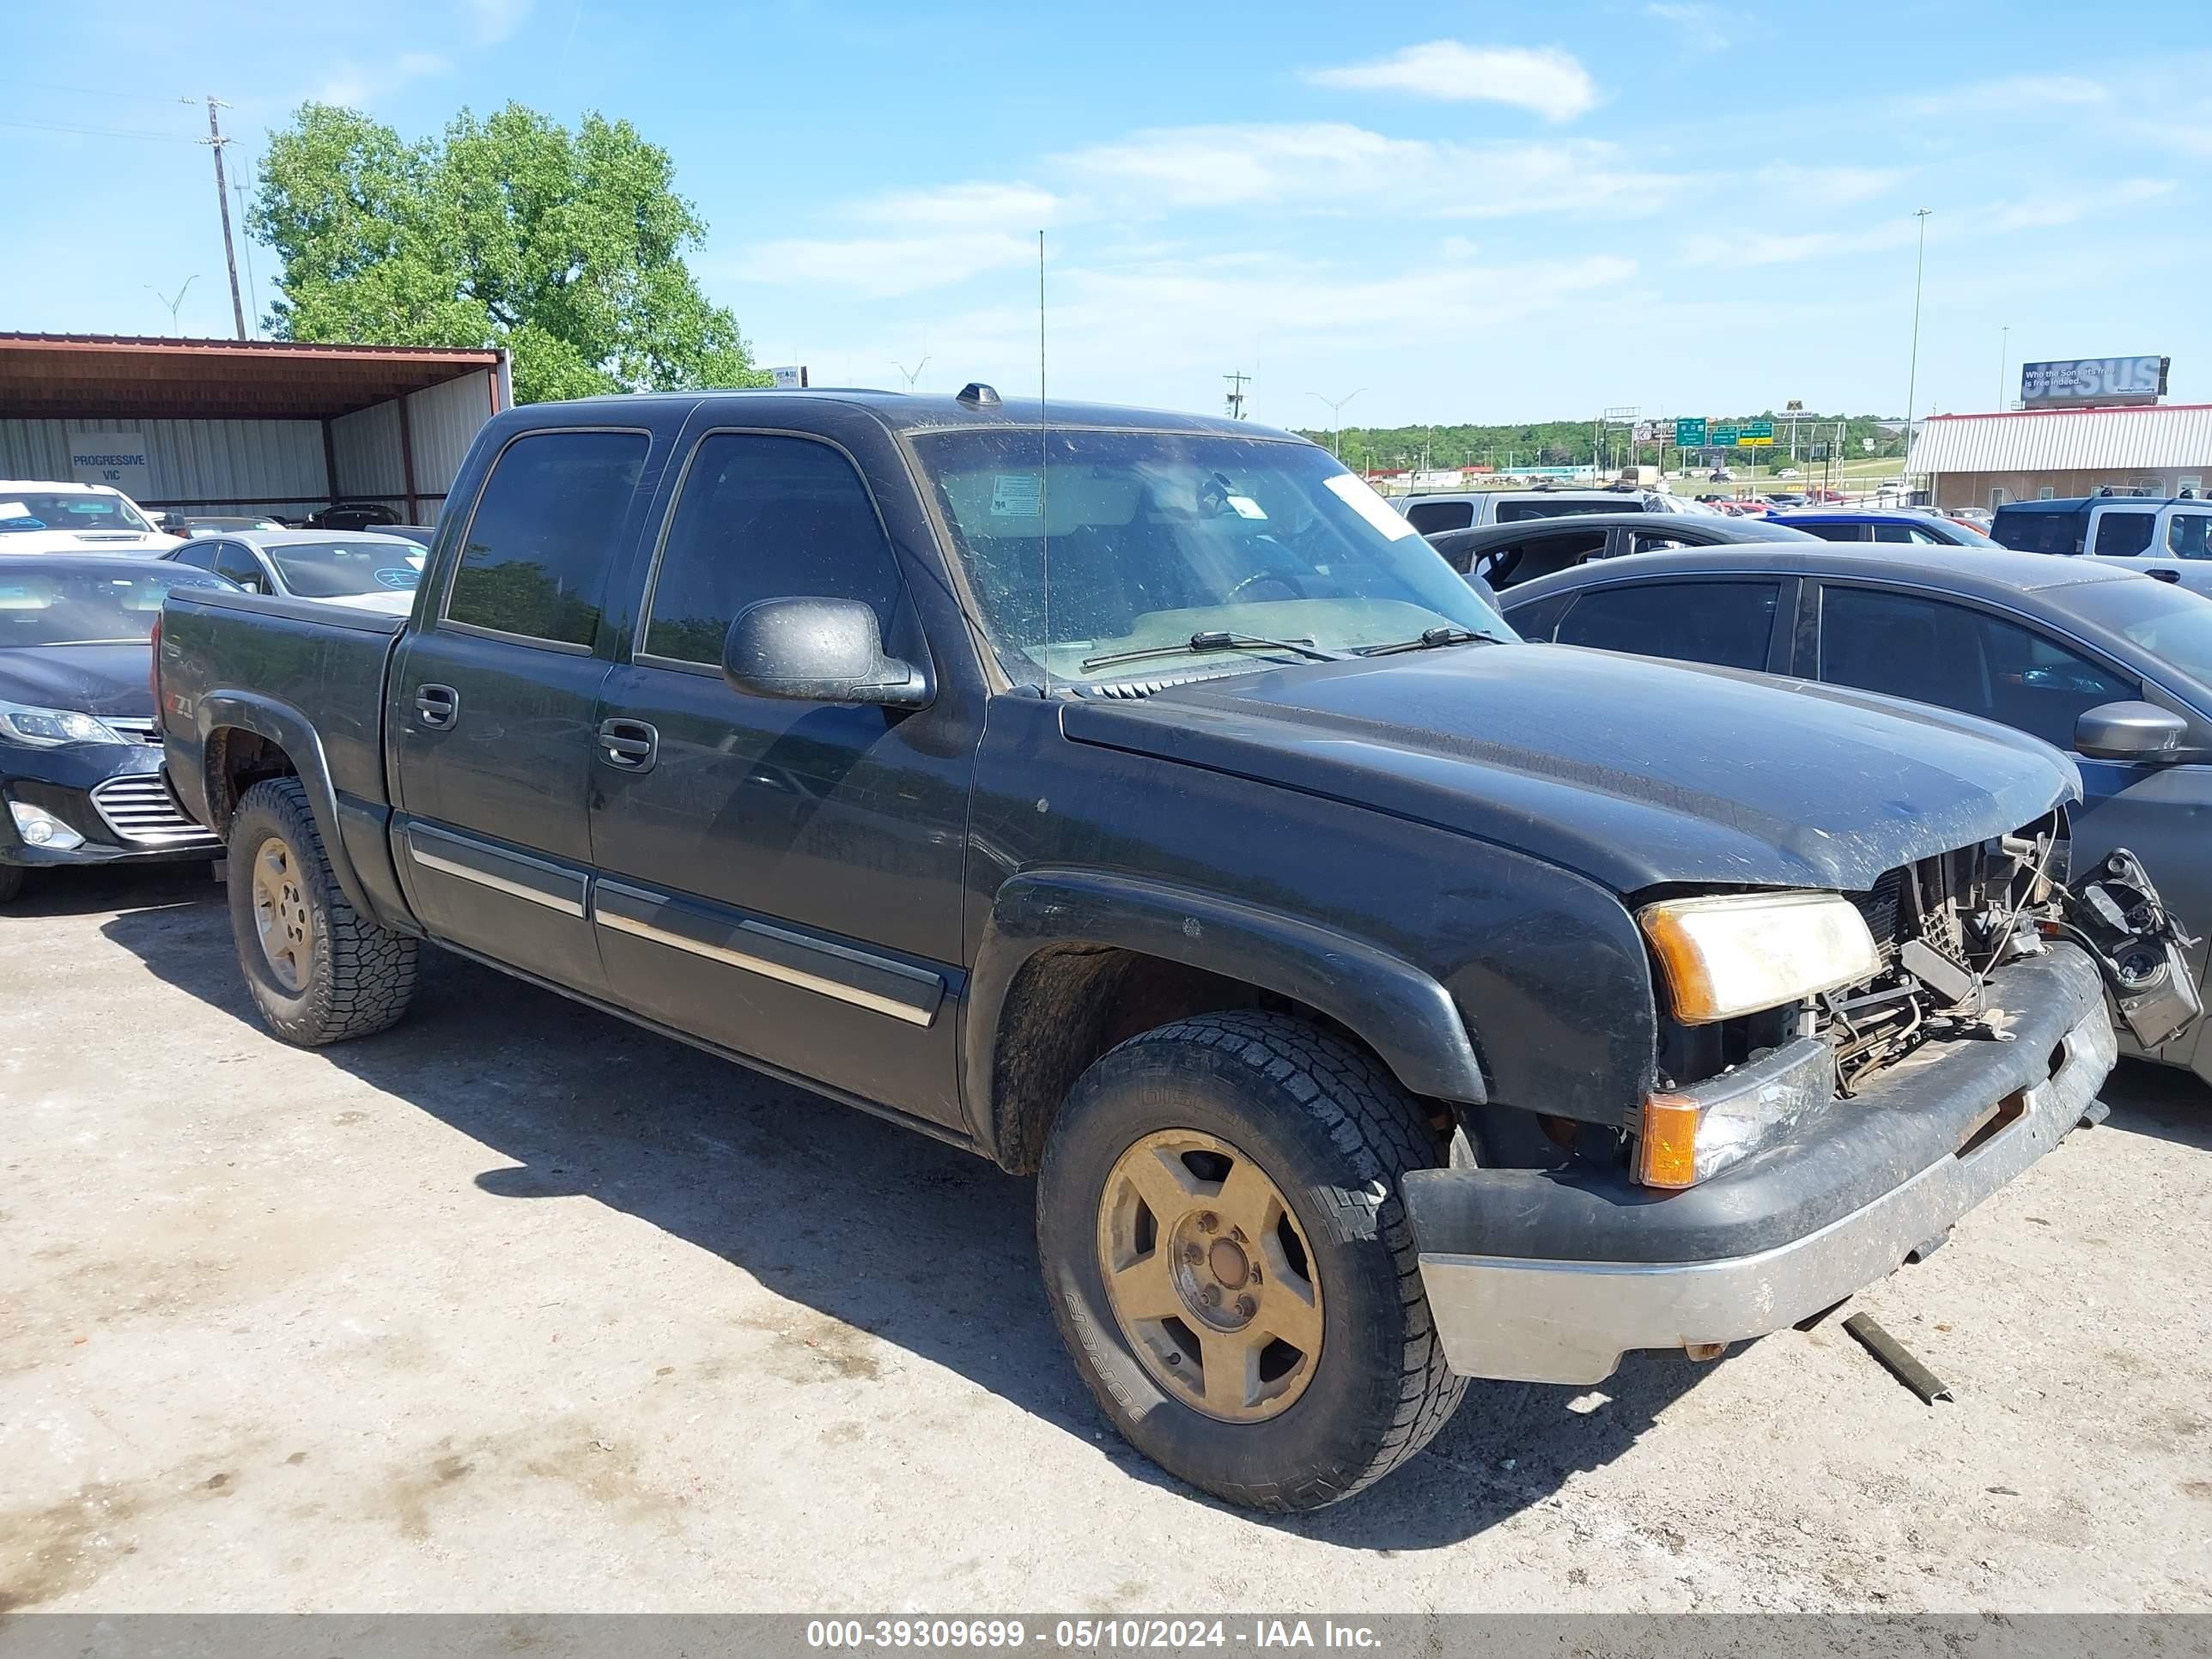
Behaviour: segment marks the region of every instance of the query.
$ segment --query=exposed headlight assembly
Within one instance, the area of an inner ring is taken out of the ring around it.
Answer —
[[[43,708],[0,701],[0,739],[36,747],[47,748],[78,744],[122,744],[125,740],[98,719],[79,712]]]
[[[1687,1024],[1708,1024],[1780,1006],[1874,976],[1881,968],[1878,950],[1862,915],[1846,898],[1831,893],[1796,892],[1707,896],[1659,902],[1641,909],[1637,918],[1659,964],[1675,1019]]]

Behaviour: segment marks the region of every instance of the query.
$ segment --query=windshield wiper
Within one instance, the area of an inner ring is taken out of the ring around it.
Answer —
[[[1150,647],[1109,653],[1083,659],[1079,666],[1086,670],[1164,656],[1197,654],[1235,649],[1276,649],[1293,652],[1310,660],[1332,662],[1344,660],[1343,654],[1316,648],[1311,640],[1282,640],[1221,631],[1202,631],[1193,634],[1185,643]]]
[[[1415,638],[1365,648],[1358,654],[1370,657],[1480,642],[1500,643],[1506,642],[1497,636],[1455,626],[1443,626],[1427,629]]]

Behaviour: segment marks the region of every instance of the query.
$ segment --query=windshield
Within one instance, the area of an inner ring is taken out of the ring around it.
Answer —
[[[155,575],[135,569],[125,574],[21,569],[21,560],[9,562],[18,568],[0,572],[0,648],[76,644],[138,642],[148,639],[167,593],[173,588],[232,586],[212,574],[186,568]]]
[[[2057,596],[2069,611],[2118,633],[2208,688],[2212,688],[2212,600],[2183,588],[2147,579],[2080,584]]]
[[[119,495],[100,492],[0,495],[0,534],[56,531],[150,532],[153,527]]]
[[[1304,443],[1200,434],[997,428],[924,434],[916,444],[1004,666],[1017,684],[1053,679],[1091,683],[1157,678],[1211,659],[1189,647],[1194,635],[1220,633],[1291,641],[1335,653],[1401,641],[1446,627],[1510,641],[1512,630],[1377,494],[1322,450]],[[1243,660],[1295,658],[1293,650],[1253,650]],[[1106,665],[1096,658],[1143,652],[1145,661]]]
[[[417,586],[426,556],[422,549],[409,545],[362,539],[335,539],[328,541],[264,545],[263,550],[275,564],[287,592],[301,598],[341,598],[389,591],[411,591]]]

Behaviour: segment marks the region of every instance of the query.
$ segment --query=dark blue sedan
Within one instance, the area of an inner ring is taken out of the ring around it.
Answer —
[[[2110,565],[1996,549],[1966,562],[1920,548],[1811,544],[1795,541],[1696,549],[1615,558],[1544,576],[1500,596],[1507,618],[1524,637],[1783,675],[1940,705],[2033,734],[2069,752],[2080,767],[2087,799],[2076,813],[2072,867],[2086,871],[2118,846],[2136,850],[2183,925],[2202,936],[2212,929],[2212,599]],[[2152,1056],[2212,1079],[2209,1021]],[[2200,943],[2191,961],[2202,983],[2207,953]]]
[[[1768,514],[1768,523],[1783,525],[1831,542],[1905,545],[1944,545],[1984,549],[1996,548],[2000,544],[1968,525],[1932,512],[1915,509],[1812,508]]]

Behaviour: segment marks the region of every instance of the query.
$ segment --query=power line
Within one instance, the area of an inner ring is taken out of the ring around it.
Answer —
[[[79,135],[147,139],[175,142],[195,142],[186,134],[45,123],[0,120],[0,127],[21,130]]]

